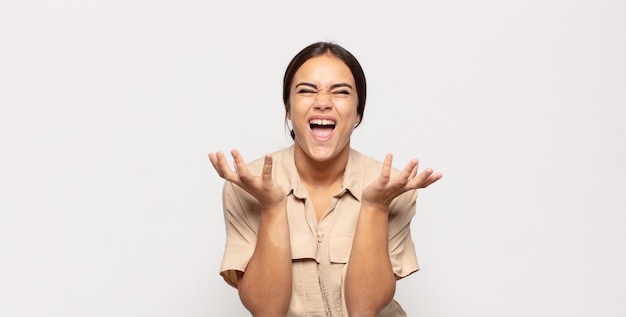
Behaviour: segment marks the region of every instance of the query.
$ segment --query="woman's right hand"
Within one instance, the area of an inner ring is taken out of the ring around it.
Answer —
[[[276,207],[287,202],[285,193],[280,185],[273,181],[271,174],[273,160],[270,154],[265,155],[262,173],[259,177],[250,173],[240,153],[236,150],[232,150],[231,154],[234,160],[234,172],[230,167],[223,152],[209,153],[209,159],[220,177],[237,185],[246,191],[258,200],[263,210],[270,208]]]

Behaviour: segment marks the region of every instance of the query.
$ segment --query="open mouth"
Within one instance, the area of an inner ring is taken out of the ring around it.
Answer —
[[[311,130],[314,137],[319,140],[322,141],[328,140],[336,126],[336,122],[334,120],[324,119],[313,119],[309,121],[309,126]]]
[[[336,125],[335,121],[331,120],[323,119],[314,119],[309,121],[309,125],[312,130],[315,129],[334,129]]]

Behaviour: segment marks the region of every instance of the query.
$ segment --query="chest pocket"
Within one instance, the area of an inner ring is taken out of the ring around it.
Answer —
[[[329,245],[329,255],[331,263],[347,263],[349,259],[352,245],[353,237],[352,235],[344,235],[342,236],[335,236],[330,238]]]
[[[313,259],[319,262],[319,259],[317,255],[318,251],[318,243],[311,233],[306,233],[291,233],[291,251],[293,260],[302,259]]]

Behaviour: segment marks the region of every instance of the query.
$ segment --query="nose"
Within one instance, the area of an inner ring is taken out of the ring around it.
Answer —
[[[321,91],[317,93],[315,101],[315,109],[323,111],[331,109],[333,106],[330,93],[322,91]]]

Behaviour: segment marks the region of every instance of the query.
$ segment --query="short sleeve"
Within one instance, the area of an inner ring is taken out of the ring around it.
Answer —
[[[392,269],[398,279],[405,277],[419,270],[419,267],[411,234],[411,221],[416,213],[416,207],[417,191],[413,190],[405,193],[396,198],[390,206],[389,225],[389,241],[388,245]]]
[[[237,271],[244,272],[254,252],[258,234],[260,207],[255,199],[245,191],[230,182],[226,182],[223,188],[223,210],[226,229],[226,242],[224,254],[221,265],[220,274],[228,284],[236,288],[238,283],[237,278]]]

